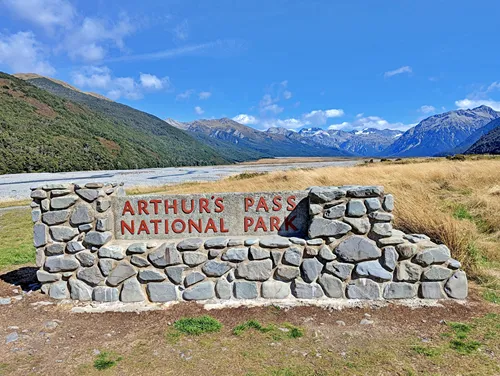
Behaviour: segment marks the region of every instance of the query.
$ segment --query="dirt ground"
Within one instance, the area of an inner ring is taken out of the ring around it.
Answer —
[[[12,304],[0,305],[0,375],[85,375],[89,374],[120,375],[371,375],[500,375],[499,315],[499,306],[487,302],[478,297],[474,287],[466,305],[448,301],[437,307],[416,308],[394,305],[382,308],[351,308],[337,311],[315,307],[299,307],[288,309],[273,307],[219,309],[207,311],[195,303],[178,304],[165,310],[134,313],[71,313],[72,304],[60,304],[37,291],[27,291],[36,269],[25,267],[0,276],[0,297],[12,297]],[[305,330],[302,338],[277,338],[251,330],[238,337],[232,333],[232,327],[253,318],[264,324],[272,323],[279,326],[289,322]],[[173,323],[181,317],[199,316],[207,313],[223,323],[221,332],[197,336],[173,335]],[[481,343],[479,349],[465,355],[450,348],[450,322],[471,323],[472,331],[468,334]],[[98,352],[107,352],[121,359],[112,367],[101,372],[93,366]],[[18,339],[6,344],[8,338],[16,337],[11,333],[17,333]],[[362,319],[369,320],[367,324],[361,324]],[[16,287],[13,282],[22,284]]]

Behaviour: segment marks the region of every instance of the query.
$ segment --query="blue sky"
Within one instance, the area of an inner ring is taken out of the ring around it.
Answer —
[[[307,126],[350,130],[368,127],[405,129],[433,113],[487,104],[500,111],[500,50],[498,46],[500,2],[496,0],[463,1],[459,0],[380,0],[306,1],[276,0],[256,1],[128,0],[0,0],[0,69],[9,73],[35,72],[64,80],[84,90],[101,93],[115,100],[164,118],[186,121],[202,118],[230,117],[259,129],[278,126],[296,129]]]

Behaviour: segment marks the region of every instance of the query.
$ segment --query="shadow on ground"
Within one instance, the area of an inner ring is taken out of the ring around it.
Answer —
[[[1,280],[9,284],[21,287],[23,291],[32,291],[39,290],[41,286],[37,279],[36,274],[38,268],[34,267],[21,267],[21,268],[7,272],[7,273],[0,275],[0,280]]]

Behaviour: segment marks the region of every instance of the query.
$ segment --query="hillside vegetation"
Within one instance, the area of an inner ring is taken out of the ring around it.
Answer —
[[[50,172],[80,170],[125,169],[190,165],[202,165],[219,164],[227,161],[210,148],[200,143],[181,131],[165,123],[156,133],[149,129],[140,129],[144,124],[133,126],[128,122],[100,114],[86,107],[51,94],[15,77],[0,72],[0,173],[42,172]],[[84,94],[77,94],[108,103],[115,103]]]

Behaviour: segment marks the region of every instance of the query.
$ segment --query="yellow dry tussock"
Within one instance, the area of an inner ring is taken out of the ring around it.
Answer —
[[[229,178],[215,182],[183,184],[163,187],[153,191],[164,193],[203,193],[244,191],[249,192],[304,189],[316,185],[384,185],[386,193],[393,193],[396,199],[395,221],[396,227],[407,232],[428,234],[433,240],[449,245],[454,257],[460,260],[471,276],[484,277],[485,271],[481,266],[485,260],[496,265],[500,264],[500,159],[486,159],[462,161],[452,161],[440,159],[426,163],[409,163],[405,164],[377,163],[347,167],[333,167],[313,169],[299,169],[254,176],[247,179]],[[454,217],[454,211],[462,207],[472,217],[467,219]],[[132,189],[129,193],[139,193],[145,189]]]

